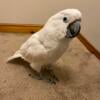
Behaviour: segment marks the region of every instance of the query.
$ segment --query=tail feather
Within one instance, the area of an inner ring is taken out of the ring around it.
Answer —
[[[18,52],[15,53],[15,54],[7,59],[7,62],[9,62],[17,58],[23,58],[21,54]]]

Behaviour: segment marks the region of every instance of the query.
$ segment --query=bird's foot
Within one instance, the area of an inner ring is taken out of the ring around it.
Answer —
[[[59,80],[54,73],[54,72],[50,65],[47,66],[41,69],[40,73],[39,73],[35,71],[34,70],[34,75],[30,74],[28,75],[31,76],[33,78],[40,80],[44,80],[52,84],[57,84],[55,83],[59,81]]]
[[[56,76],[53,71],[50,67],[46,67],[48,68],[45,68],[41,70],[40,75],[41,79],[45,80],[50,83],[55,84],[57,84],[55,83],[59,81],[59,80]]]

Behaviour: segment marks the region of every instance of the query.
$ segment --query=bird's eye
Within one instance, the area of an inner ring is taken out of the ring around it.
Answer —
[[[64,17],[63,20],[66,24],[68,20],[68,18],[66,17]]]

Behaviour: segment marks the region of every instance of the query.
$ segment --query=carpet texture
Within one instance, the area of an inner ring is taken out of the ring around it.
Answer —
[[[53,65],[54,67],[54,69],[53,69],[55,73],[58,77],[60,81],[55,85],[42,80],[37,80],[29,76],[29,74],[32,74],[32,69],[28,68],[30,67],[25,67],[23,63],[23,65],[14,64],[10,63],[6,63],[6,59],[13,54],[30,35],[28,34],[22,34],[4,33],[0,33],[0,100],[100,100],[100,61],[83,46],[78,39],[75,38],[71,43],[68,49],[58,62]]]

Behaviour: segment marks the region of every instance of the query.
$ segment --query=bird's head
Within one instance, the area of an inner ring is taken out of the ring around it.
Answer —
[[[54,33],[57,37],[58,35],[60,39],[63,38],[72,38],[76,36],[80,33],[81,25],[81,21],[82,15],[80,11],[76,9],[68,9],[64,10],[56,14],[49,19],[45,26],[47,26],[48,27],[50,31],[54,31]]]

